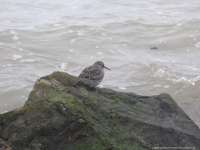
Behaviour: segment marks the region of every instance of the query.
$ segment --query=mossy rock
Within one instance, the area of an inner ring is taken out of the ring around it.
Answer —
[[[23,107],[0,115],[0,136],[9,146],[15,150],[147,150],[156,147],[194,147],[200,150],[200,130],[194,123],[182,110],[168,94],[161,94],[157,96],[142,96],[132,93],[118,92],[110,89],[94,87],[90,81],[85,79],[79,80],[73,76],[63,72],[54,72],[53,74],[41,78],[37,80],[30,94],[28,99]]]

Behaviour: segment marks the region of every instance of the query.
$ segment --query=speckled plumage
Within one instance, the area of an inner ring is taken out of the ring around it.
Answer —
[[[85,78],[91,80],[93,82],[94,86],[98,86],[100,84],[104,77],[104,72],[103,68],[109,69],[110,70],[109,68],[105,67],[103,62],[99,61],[95,62],[92,66],[87,67],[82,71],[78,77],[79,78]]]

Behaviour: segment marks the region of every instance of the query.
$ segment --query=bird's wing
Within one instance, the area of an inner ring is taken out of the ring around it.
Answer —
[[[102,73],[99,69],[95,68],[88,67],[84,69],[78,77],[79,78],[86,78],[92,80],[98,80],[102,78],[102,74],[101,76]]]
[[[89,78],[89,74],[88,69],[90,67],[85,68],[83,71],[82,71],[78,77],[79,78]]]

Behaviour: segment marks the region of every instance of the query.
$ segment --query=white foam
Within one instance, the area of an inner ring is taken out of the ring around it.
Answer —
[[[162,37],[160,40],[160,43],[164,42],[163,41]]]
[[[84,34],[80,32],[78,32],[78,33],[76,34],[80,36]]]
[[[2,43],[0,43],[0,45],[5,45]]]
[[[60,26],[60,24],[54,24],[54,26]]]
[[[193,84],[191,85],[195,85],[195,80],[191,79],[187,79],[186,77],[182,77],[178,79],[170,79],[173,83],[174,84],[179,83],[183,83],[188,85]]]
[[[140,84],[133,82],[130,83],[134,86],[138,86]]]
[[[96,54],[100,55],[103,53],[99,52]]]
[[[99,48],[99,46],[94,46],[97,48]]]
[[[8,67],[9,65],[9,67],[13,65],[11,64],[7,64]]]
[[[20,51],[23,51],[23,49],[19,48]]]
[[[169,88],[170,86],[169,85],[165,85],[164,88]]]
[[[181,22],[180,24],[175,25],[177,26],[182,26]]]
[[[20,45],[22,44],[20,42],[16,42]]]
[[[18,59],[22,57],[21,55],[13,55],[13,58]]]
[[[106,34],[104,33],[102,33],[102,36],[106,36]]]
[[[69,30],[69,33],[73,33],[74,31],[73,30]]]
[[[197,80],[196,81],[200,79],[200,76],[196,77]]]
[[[74,43],[75,41],[75,39],[73,39],[69,42]]]
[[[13,40],[19,40],[19,37],[16,35],[14,35],[13,38]]]
[[[17,34],[14,30],[10,30],[10,33],[15,35],[16,34]]]
[[[159,69],[154,75],[154,77],[162,77],[164,72],[166,72],[162,69]]]
[[[127,89],[124,87],[119,87],[119,89],[123,90]]]
[[[92,59],[96,57],[92,56],[90,58]]]
[[[198,48],[200,47],[200,42],[199,42],[194,45]]]
[[[161,87],[161,85],[154,85],[154,87]]]
[[[60,67],[62,68],[60,69],[66,69],[66,66],[69,64],[65,63],[61,63]]]
[[[33,26],[29,26],[31,27],[27,27],[26,29],[32,29],[36,27]]]
[[[157,14],[163,14],[163,12],[157,12]]]
[[[28,63],[33,62],[36,60],[32,59],[24,59],[19,61],[22,63],[26,62],[30,62]]]
[[[73,51],[73,49],[72,49],[68,51]]]
[[[108,50],[112,53],[117,53],[112,50]]]

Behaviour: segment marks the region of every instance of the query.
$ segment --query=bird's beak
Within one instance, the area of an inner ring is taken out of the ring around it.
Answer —
[[[105,66],[102,68],[105,68],[111,71],[111,69],[110,69]]]

